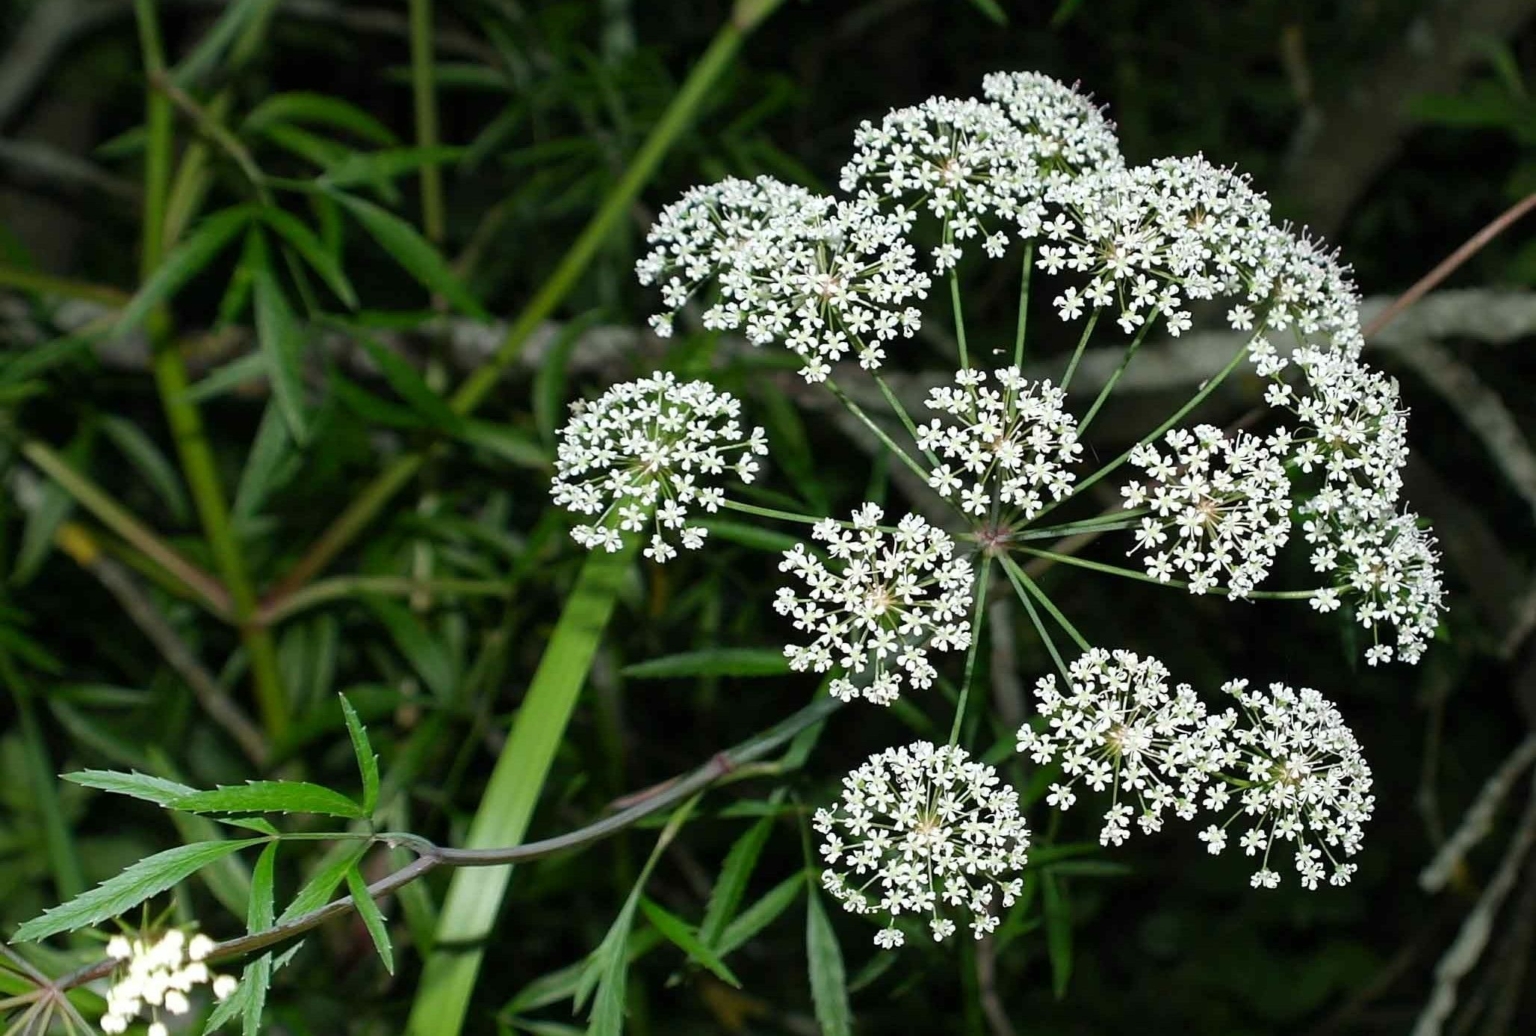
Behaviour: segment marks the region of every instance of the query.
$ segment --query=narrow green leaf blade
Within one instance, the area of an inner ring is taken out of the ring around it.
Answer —
[[[321,178],[322,182],[333,187],[343,187],[375,183],[392,179],[415,172],[423,167],[455,162],[466,152],[463,147],[436,145],[429,147],[399,148],[368,152],[352,152],[340,161],[330,166]]]
[[[272,271],[265,267],[257,271],[254,281],[255,306],[257,335],[274,393],[294,440],[302,444],[307,440],[307,420],[305,415],[302,364],[302,346],[299,329],[291,309]]]
[[[152,310],[172,297],[182,286],[211,262],[251,220],[253,212],[247,207],[241,206],[216,213],[202,221],[162,263],[120,314],[114,333],[119,338],[141,325]]]
[[[169,889],[207,865],[247,847],[261,843],[266,839],[248,839],[239,841],[197,843],[178,847],[147,857],[85,893],[21,925],[13,937],[19,941],[36,941],[56,934],[94,925],[122,914],[141,903]]]
[[[169,780],[137,772],[124,773],[117,771],[86,770],[63,774],[63,779],[82,786],[115,794],[124,795],[166,807],[174,800],[198,792],[194,788]]]
[[[755,867],[772,831],[774,822],[772,817],[765,817],[752,825],[732,846],[728,852],[710,896],[699,932],[700,939],[708,946],[716,947],[726,925],[734,916],[743,898]]]
[[[1047,939],[1048,955],[1051,967],[1053,992],[1058,1001],[1064,997],[1071,976],[1073,959],[1072,942],[1073,938],[1070,911],[1065,894],[1057,878],[1049,870],[1041,874],[1042,906]]]
[[[461,312],[482,319],[488,319],[484,309],[452,271],[439,252],[408,223],[384,209],[362,199],[337,191],[332,195],[345,207],[372,238],[420,283],[430,291],[440,295]]]
[[[389,385],[403,400],[432,424],[455,435],[462,429],[463,420],[403,357],[385,347],[365,333],[353,328],[351,332],[373,361]]]
[[[364,790],[362,807],[364,814],[371,816],[377,804],[380,786],[378,760],[373,750],[366,731],[354,708],[345,696],[341,694],[340,701],[349,734],[357,760]]]
[[[287,212],[274,206],[264,206],[259,211],[261,220],[281,237],[326,283],[331,289],[349,308],[356,309],[359,303],[354,289],[341,267],[317,235],[298,219]]]
[[[782,675],[790,672],[789,664],[781,649],[714,648],[665,656],[626,666],[621,671],[622,675],[636,679],[665,679],[702,676],[752,677]]]
[[[748,942],[787,911],[798,897],[804,885],[804,872],[796,872],[743,911],[726,926],[715,947],[718,954],[724,958]]]
[[[451,699],[457,678],[455,665],[448,650],[407,607],[392,599],[371,595],[364,599],[369,607],[384,625],[401,653],[428,686],[441,700]]]
[[[312,813],[352,819],[362,818],[365,814],[358,804],[345,796],[328,788],[306,782],[254,781],[240,786],[223,786],[212,790],[195,792],[168,803],[169,808],[191,813]]]
[[[244,131],[258,131],[279,123],[319,124],[345,130],[371,143],[386,146],[395,144],[398,140],[388,127],[363,110],[340,98],[312,92],[295,91],[276,94],[264,99],[246,115],[243,125]]]
[[[136,424],[115,416],[106,416],[101,419],[102,430],[129,462],[156,492],[176,522],[186,522],[190,512],[186,495],[176,468],[155,442]]]
[[[640,908],[650,922],[666,939],[685,953],[689,959],[705,968],[725,982],[737,988],[741,988],[741,983],[718,956],[700,940],[694,930],[683,921],[648,898],[641,897]]]
[[[824,1036],[851,1036],[851,1015],[842,954],[834,931],[817,894],[813,891],[808,897],[807,944],[810,982],[816,1017]]]
[[[394,974],[394,962],[392,945],[385,922],[377,905],[368,891],[367,884],[357,867],[353,866],[347,872],[347,884],[356,909],[388,973]]]

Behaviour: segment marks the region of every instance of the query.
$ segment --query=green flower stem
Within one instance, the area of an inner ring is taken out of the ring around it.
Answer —
[[[388,576],[343,576],[318,581],[277,602],[267,604],[258,610],[257,620],[265,625],[274,625],[301,611],[332,601],[367,594],[410,596],[418,594],[507,598],[512,591],[506,581],[445,578],[429,579]]]
[[[734,59],[744,39],[784,1],[780,0],[738,0],[732,20],[720,30],[622,176],[534,298],[516,319],[496,353],[456,390],[449,403],[459,415],[471,415],[484,402],[508,367],[514,363],[531,334],[550,316],[575,286],[616,227],[627,217],[632,203]],[[326,530],[274,589],[272,596],[279,599],[309,582],[371,522],[381,508],[420,470],[425,456],[419,452],[401,457],[378,475]]]
[[[217,616],[227,619],[231,613],[230,596],[218,580],[177,551],[85,475],[75,470],[64,457],[40,441],[30,440],[21,445],[20,452],[109,529],[171,575],[197,600]]]
[[[1040,616],[1031,595],[1026,590],[1018,577],[1018,565],[1008,565],[1008,559],[1004,557],[1003,568],[1015,591],[1058,670],[1070,684],[1070,676],[1068,668],[1062,658]]]
[[[967,654],[962,685],[948,742],[950,746],[957,744],[961,730],[974,676],[975,664],[981,635],[990,571],[990,564],[987,558],[983,557],[975,578],[975,603],[972,616],[970,645]]]
[[[1044,559],[1157,586],[1187,590],[1190,584],[1185,581],[1169,579],[1165,581],[1136,570],[1036,548],[1020,547],[1019,551]],[[1317,596],[1325,587],[1305,590],[1275,591],[1253,591],[1246,595],[1246,599],[1287,600],[1306,600]],[[1208,592],[1213,594],[1229,592],[1227,587],[1215,586]]]
[[[1073,640],[1082,651],[1089,651],[1091,646],[1088,642],[1030,576],[1011,558],[1003,555],[1003,566],[1016,569],[1015,576],[1029,593],[1036,598],[1041,605]]]
[[[1096,307],[1090,315],[1062,379],[1060,387],[1065,393],[1073,377],[1095,328],[1101,311]]]
[[[438,116],[434,77],[433,10],[432,0],[410,0],[409,18],[412,85],[417,144],[421,148],[432,148],[438,144]],[[435,245],[441,245],[445,235],[445,210],[441,169],[436,162],[422,164],[420,175],[421,200],[424,236]]]
[[[1071,493],[1060,501],[1056,501],[1046,506],[1036,517],[1040,517],[1093,485],[1124,464],[1136,449],[1157,439],[1174,426],[1206,399],[1236,368],[1247,355],[1255,338],[1250,338],[1239,349],[1223,368],[1209,379],[1194,396],[1157,427],[1124,452],[1075,485]]]
[[[1088,411],[1078,423],[1078,436],[1082,436],[1110,395],[1127,368],[1134,354],[1138,351],[1157,316],[1155,309],[1129,344],[1119,364],[1103,387]]]
[[[918,437],[918,431],[915,423],[899,399],[882,376],[878,371],[873,373],[873,378],[890,407],[897,415],[915,443]],[[938,459],[931,451],[923,450],[924,455],[931,464],[937,465]]]
[[[926,484],[930,474],[904,450],[856,403],[849,397],[845,391],[829,377],[824,383],[828,390],[842,403],[844,407],[864,424],[885,446]]]
[[[152,315],[148,323],[157,388],[203,530],[229,598],[231,618],[239,628],[250,665],[259,709],[269,738],[275,741],[286,732],[288,721],[286,697],[281,682],[274,640],[268,630],[252,622],[255,610],[255,594],[231,523],[213,455],[205,436],[199,412],[189,396],[188,372],[171,336],[169,315],[162,306]],[[173,142],[171,101],[164,91],[150,88],[146,100],[146,169],[141,278],[147,280],[158,268],[164,255],[166,202]],[[153,0],[134,0],[147,79],[153,83],[165,74],[164,55]]]
[[[754,505],[726,498],[722,503],[723,507],[743,513],[772,519],[813,525],[822,522],[823,518]]]
[[[951,299],[954,316],[955,330],[961,369],[969,369],[967,342],[963,315],[957,268],[951,270],[949,278]],[[950,240],[946,234],[946,243]]]
[[[1016,542],[1044,539],[1054,539],[1084,533],[1096,533],[1122,530],[1137,527],[1140,518],[1149,512],[1146,508],[1125,511],[1116,511],[1090,519],[1042,528],[1029,528],[1013,533],[1011,539]]]
[[[1024,359],[1026,332],[1031,275],[1034,256],[1034,242],[1032,238],[1025,245],[1017,323],[1013,365],[1022,370]]]

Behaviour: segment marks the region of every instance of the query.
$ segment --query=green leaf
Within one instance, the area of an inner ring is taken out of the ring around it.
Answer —
[[[213,369],[193,385],[187,392],[187,397],[195,402],[201,403],[226,394],[257,380],[267,378],[266,358],[260,351],[249,353]]]
[[[810,982],[816,1017],[824,1036],[851,1036],[851,1017],[843,959],[835,933],[816,893],[808,895],[807,942]]]
[[[1007,14],[996,0],[971,0],[972,5],[980,11],[988,18],[999,26],[1006,26],[1008,22]]]
[[[804,884],[804,873],[798,871],[744,910],[726,926],[715,947],[720,956],[727,956],[748,942],[785,912],[797,899]]]
[[[353,707],[344,695],[340,695],[339,699],[360,772],[364,790],[362,807],[365,815],[371,816],[377,804],[380,785],[380,777],[377,757],[373,751],[366,730]]]
[[[457,679],[457,670],[451,655],[442,642],[431,633],[416,615],[398,601],[374,595],[366,595],[364,601],[385,626],[398,649],[435,695],[445,701],[451,698]]]
[[[348,870],[354,867],[367,849],[367,842],[359,841],[346,843],[333,848],[331,856],[320,866],[303,886],[278,919],[278,923],[285,923],[326,905],[338,886],[345,881]]]
[[[331,193],[352,215],[374,240],[426,289],[441,296],[461,312],[480,319],[489,319],[484,309],[452,271],[438,251],[410,225],[390,212],[362,199],[338,191]]]
[[[101,419],[100,424],[107,436],[150,486],[155,489],[170,514],[179,523],[186,522],[190,513],[187,498],[176,468],[148,435],[137,424],[109,414]]]
[[[331,289],[349,308],[356,309],[359,304],[355,291],[339,264],[319,238],[301,221],[287,212],[274,206],[262,206],[259,211],[260,219],[282,238],[326,283]]]
[[[353,866],[346,873],[348,887],[359,916],[363,922],[388,973],[394,975],[394,961],[391,941],[383,918],[377,905],[368,890],[367,884],[357,867]]]
[[[270,8],[271,0],[235,0],[202,36],[200,42],[171,72],[171,81],[184,90],[197,85],[199,80],[220,65],[225,53],[248,26],[263,16],[263,8]]]
[[[259,844],[266,839],[247,839],[224,842],[205,842],[176,847],[145,858],[87,892],[21,925],[13,936],[16,941],[36,941],[56,934],[94,925],[117,916],[174,886],[207,865],[250,846]]]
[[[301,813],[318,814],[360,820],[365,814],[358,804],[329,788],[305,782],[269,781],[253,781],[244,785],[219,787],[213,790],[195,792],[168,803],[169,808],[191,813]]]
[[[461,422],[460,437],[463,441],[480,448],[514,465],[541,470],[549,470],[552,465],[552,454],[531,435],[517,428],[482,420],[468,419]]]
[[[276,401],[295,441],[303,445],[307,438],[307,424],[304,407],[301,333],[283,292],[270,268],[264,267],[257,271],[254,282],[257,335]]]
[[[455,435],[462,429],[463,418],[450,408],[447,402],[425,382],[419,373],[401,356],[383,346],[365,332],[355,327],[348,327],[347,331],[363,347],[392,389],[430,424]]]
[[[533,397],[535,424],[544,443],[552,447],[559,422],[565,413],[564,401],[567,387],[567,372],[571,354],[582,333],[594,324],[600,314],[596,311],[590,311],[564,325],[544,355],[534,376]]]
[[[232,512],[237,519],[248,520],[259,514],[269,495],[285,482],[298,465],[299,457],[293,452],[288,423],[283,416],[281,404],[274,398],[265,408],[237,487]]]
[[[642,897],[640,904],[641,910],[657,931],[686,954],[693,961],[706,969],[726,983],[740,989],[741,983],[713,951],[700,940],[694,930],[680,919],[646,897]]]
[[[439,165],[457,161],[466,151],[461,146],[440,146],[392,149],[369,152],[353,152],[329,167],[319,180],[322,184],[332,187],[346,187],[361,184],[372,184],[413,173],[425,166]]]
[[[1072,966],[1072,929],[1070,911],[1065,894],[1057,880],[1049,870],[1041,874],[1042,907],[1047,938],[1048,955],[1051,967],[1053,992],[1058,1001],[1064,997],[1071,976]]]
[[[207,266],[251,221],[253,214],[248,206],[241,206],[221,211],[202,221],[165,259],[135,295],[120,315],[113,333],[118,339],[140,326],[154,308],[166,302],[193,277]]]
[[[734,917],[744,897],[750,879],[774,826],[773,817],[764,817],[749,828],[732,846],[727,855],[711,892],[698,936],[706,945],[717,946],[727,923]]]
[[[62,774],[63,779],[82,786],[114,794],[124,795],[163,806],[168,806],[173,800],[197,793],[195,789],[177,782],[137,772],[125,773],[117,771],[86,770]]]
[[[365,111],[340,98],[311,92],[296,91],[276,94],[266,98],[249,112],[242,125],[243,131],[259,131],[279,123],[318,124],[345,130],[364,140],[387,147],[397,143],[395,135],[382,123]]]
[[[253,873],[251,897],[247,920],[248,930],[253,933],[265,930],[273,926],[276,854],[280,843],[271,842],[263,852]],[[259,1036],[273,969],[271,953],[262,956],[245,970],[241,983],[251,985],[252,993],[242,1005],[242,1036]]]
[[[620,671],[623,676],[636,679],[657,679],[702,676],[722,676],[745,677],[782,675],[791,672],[789,664],[782,651],[773,649],[715,648],[666,656],[627,666]]]
[[[1061,0],[1052,16],[1050,24],[1054,28],[1060,27],[1072,19],[1083,5],[1084,0]]]

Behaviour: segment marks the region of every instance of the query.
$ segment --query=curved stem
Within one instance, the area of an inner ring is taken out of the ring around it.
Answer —
[[[820,691],[816,700],[773,727],[714,757],[693,771],[664,784],[633,805],[585,827],[547,839],[504,848],[458,849],[439,847],[414,835],[376,835],[374,841],[396,844],[419,854],[416,860],[368,886],[368,892],[376,900],[416,880],[437,868],[508,866],[583,848],[628,828],[644,818],[683,801],[728,777],[743,765],[759,759],[793,739],[797,734],[840,709],[844,703]],[[349,896],[267,930],[219,943],[207,958],[211,963],[241,957],[275,946],[357,908]],[[54,987],[65,992],[110,974],[118,962],[108,958],[61,978]]]
[[[948,742],[950,746],[957,744],[961,730],[971,688],[980,639],[990,572],[990,561],[984,557],[975,578],[975,601],[971,625],[971,639],[965,665],[963,681]]]

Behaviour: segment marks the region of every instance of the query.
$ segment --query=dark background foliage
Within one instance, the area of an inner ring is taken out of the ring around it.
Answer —
[[[258,588],[270,588],[378,470],[407,450],[446,442],[332,567],[334,596],[287,618],[275,636],[292,729],[272,743],[267,769],[350,788],[352,765],[333,694],[348,693],[403,787],[395,825],[459,844],[582,558],[546,504],[552,436],[569,402],[655,365],[707,369],[716,343],[698,336],[592,352],[584,328],[640,328],[656,302],[630,275],[652,214],[691,184],[768,173],[813,187],[833,185],[858,122],[931,95],[974,96],[986,71],[1033,68],[1081,85],[1107,106],[1131,161],[1197,152],[1250,173],[1282,214],[1338,243],[1368,299],[1397,294],[1536,183],[1536,102],[1529,96],[1536,4],[1523,0],[1254,0],[1248,3],[1069,0],[1056,5],[978,2],[790,2],[749,39],[554,316],[570,334],[543,335],[482,408],[476,434],[446,435],[397,382],[360,358],[356,327],[309,334],[301,375],[310,429],[303,446],[275,434],[266,379],[235,377],[202,398],[209,439],[235,513],[234,532]],[[1525,784],[1445,892],[1427,896],[1416,877],[1496,765],[1536,726],[1536,639],[1532,639],[1533,401],[1536,245],[1518,224],[1455,273],[1440,323],[1403,338],[1436,343],[1484,395],[1453,391],[1397,347],[1374,351],[1413,407],[1409,500],[1437,523],[1454,607],[1422,666],[1367,669],[1342,626],[1300,609],[1190,599],[1075,571],[1051,570],[1044,584],[1094,641],[1155,653],[1197,687],[1238,675],[1326,689],[1353,723],[1377,774],[1377,805],[1358,879],[1347,890],[1251,892],[1241,857],[1212,858],[1173,831],[1052,867],[1049,917],[1039,895],[994,942],[876,954],[868,925],[836,915],[859,1033],[1405,1033],[1429,996],[1435,965],[1503,858]],[[70,529],[116,544],[18,451],[25,440],[48,442],[197,562],[213,567],[149,373],[144,334],[94,339],[33,374],[14,366],[101,313],[93,300],[0,278],[4,382],[0,509],[0,932],[65,897],[73,869],[90,882],[182,837],[161,812],[46,783],[41,775],[89,766],[145,769],[205,787],[258,775],[70,536]],[[486,312],[512,320],[549,278],[733,8],[724,2],[438,0],[435,51],[446,201],[440,248]],[[769,606],[775,558],[758,543],[721,536],[711,550],[665,567],[634,566],[533,820],[532,837],[580,827],[616,798],[681,772],[798,708],[814,689],[800,676],[637,678],[626,666],[688,650],[777,647],[785,630]],[[0,18],[0,247],[5,267],[133,292],[139,282],[145,82],[129,4],[104,0],[10,0]],[[254,55],[217,66],[192,92],[202,103],[227,90],[234,127],[267,99],[298,90],[345,99],[405,147],[416,138],[405,4],[283,2]],[[490,941],[467,1031],[508,1030],[514,994],[597,947],[655,841],[644,829],[518,870]],[[729,958],[740,992],[693,968],[665,944],[643,955],[630,973],[632,1033],[814,1033],[802,909],[794,908]],[[790,804],[822,802],[864,754],[948,722],[945,703],[834,715],[802,769],[716,792],[658,865],[648,895],[696,923],[727,850],[778,785]],[[419,939],[442,881],[396,914],[400,971],[386,977],[357,923],[320,931],[275,985],[269,1024],[291,1032],[400,1032],[420,973]],[[713,367],[775,438],[774,489],[842,511],[869,493],[899,497],[881,463],[774,371],[736,360]],[[474,335],[446,334],[430,292],[356,224],[298,198],[283,202],[326,236],[363,304],[356,318],[440,392],[475,365]],[[1498,914],[1482,964],[1461,984],[1463,1034],[1524,1033],[1536,1025],[1530,954],[1536,913],[1536,855]],[[230,305],[237,247],[201,270],[173,300],[179,347],[201,385],[256,348],[248,310]],[[239,636],[141,574],[138,598],[246,712],[256,713]],[[344,153],[388,144],[370,127],[307,126],[314,139],[239,132],[266,175],[306,178]],[[1008,680],[1031,683],[1049,664],[1022,615],[995,621],[989,693],[998,706],[972,743],[1006,745]],[[187,885],[178,903],[220,936],[239,932],[239,873]],[[203,41],[223,4],[166,1],[160,13],[172,63]],[[791,814],[775,825],[748,901],[804,865]],[[973,341],[1012,341],[1011,282],[978,284]],[[414,165],[356,189],[417,227],[425,225]],[[361,579],[421,576],[474,582],[478,590],[380,599]],[[217,146],[203,213],[251,200],[249,182]],[[1126,440],[1167,402],[1131,394],[1100,429]],[[554,1033],[572,1022],[566,1003],[518,1014]],[[1058,845],[1093,837],[1082,810],[1048,832]],[[1514,422],[1494,444],[1477,427],[1492,405]],[[937,339],[901,360],[913,372],[940,363]],[[313,860],[295,852],[278,880],[287,895]],[[1212,409],[1213,421],[1235,418],[1250,399],[1237,392]],[[202,139],[183,110],[177,146]],[[107,550],[115,569],[132,568],[133,551]],[[343,310],[310,275],[321,310]],[[1039,320],[1039,353],[1059,348]]]

